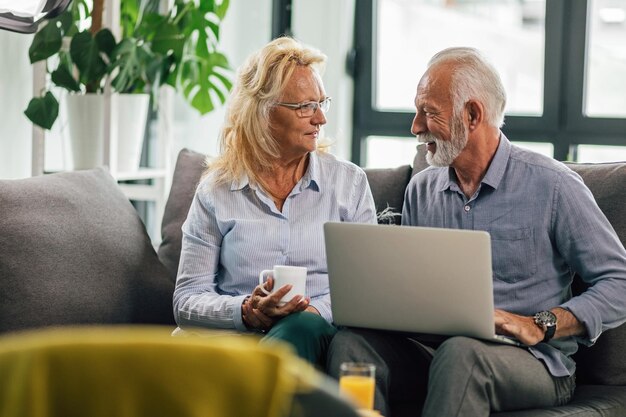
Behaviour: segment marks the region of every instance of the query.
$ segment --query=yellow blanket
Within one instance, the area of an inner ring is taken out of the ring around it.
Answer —
[[[128,416],[175,417],[274,417],[286,415],[291,406],[291,399],[296,390],[305,389],[317,375],[309,365],[295,357],[284,345],[260,346],[255,338],[244,336],[190,337],[178,338],[169,336],[172,329],[137,327],[83,327],[42,330],[0,337],[0,417],[124,417]]]

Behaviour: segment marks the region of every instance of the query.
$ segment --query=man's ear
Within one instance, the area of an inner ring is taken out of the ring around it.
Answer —
[[[472,99],[466,103],[466,108],[469,125],[470,129],[476,128],[479,124],[483,122],[484,118],[484,107],[481,103],[477,101]]]

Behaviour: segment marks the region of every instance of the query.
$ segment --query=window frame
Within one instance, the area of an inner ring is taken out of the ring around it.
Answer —
[[[603,145],[626,145],[626,118],[608,118],[588,117],[583,114],[584,78],[588,39],[587,11],[588,0],[546,0],[543,115],[537,116],[524,116],[506,115],[502,131],[512,140],[519,141],[552,143],[554,147],[554,158],[558,160],[576,159],[576,146],[580,144]],[[355,85],[353,113],[352,161],[359,165],[366,160],[365,140],[369,136],[411,137],[409,130],[413,119],[413,112],[382,111],[375,108],[375,75],[374,57],[377,53],[375,12],[379,0],[357,0],[355,11],[355,26],[353,58],[352,66]],[[416,73],[416,84],[420,75]]]

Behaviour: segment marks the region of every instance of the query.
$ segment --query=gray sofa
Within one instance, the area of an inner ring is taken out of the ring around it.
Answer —
[[[204,155],[184,149],[179,154],[162,224],[162,242],[156,254],[137,214],[110,176],[103,170],[68,172],[20,180],[0,180],[0,334],[11,331],[60,325],[87,324],[156,324],[173,326],[172,297],[181,243],[181,228],[203,168]],[[558,408],[494,414],[499,417],[556,416],[626,416],[626,325],[605,333],[593,347],[581,349],[576,355],[579,387],[571,404]],[[614,164],[571,165],[583,178],[625,245],[626,237],[626,163]],[[399,211],[402,205],[404,189],[412,175],[425,167],[423,155],[417,153],[413,166],[366,170],[379,212],[389,205]],[[330,393],[323,389],[300,399],[302,415],[353,415],[352,411]],[[391,406],[393,417],[405,415],[409,405],[395,402],[392,395]]]

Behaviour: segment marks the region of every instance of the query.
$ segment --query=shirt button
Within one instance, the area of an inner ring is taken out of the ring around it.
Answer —
[[[469,212],[471,209],[472,208],[468,205],[465,205],[464,208],[465,212]]]

